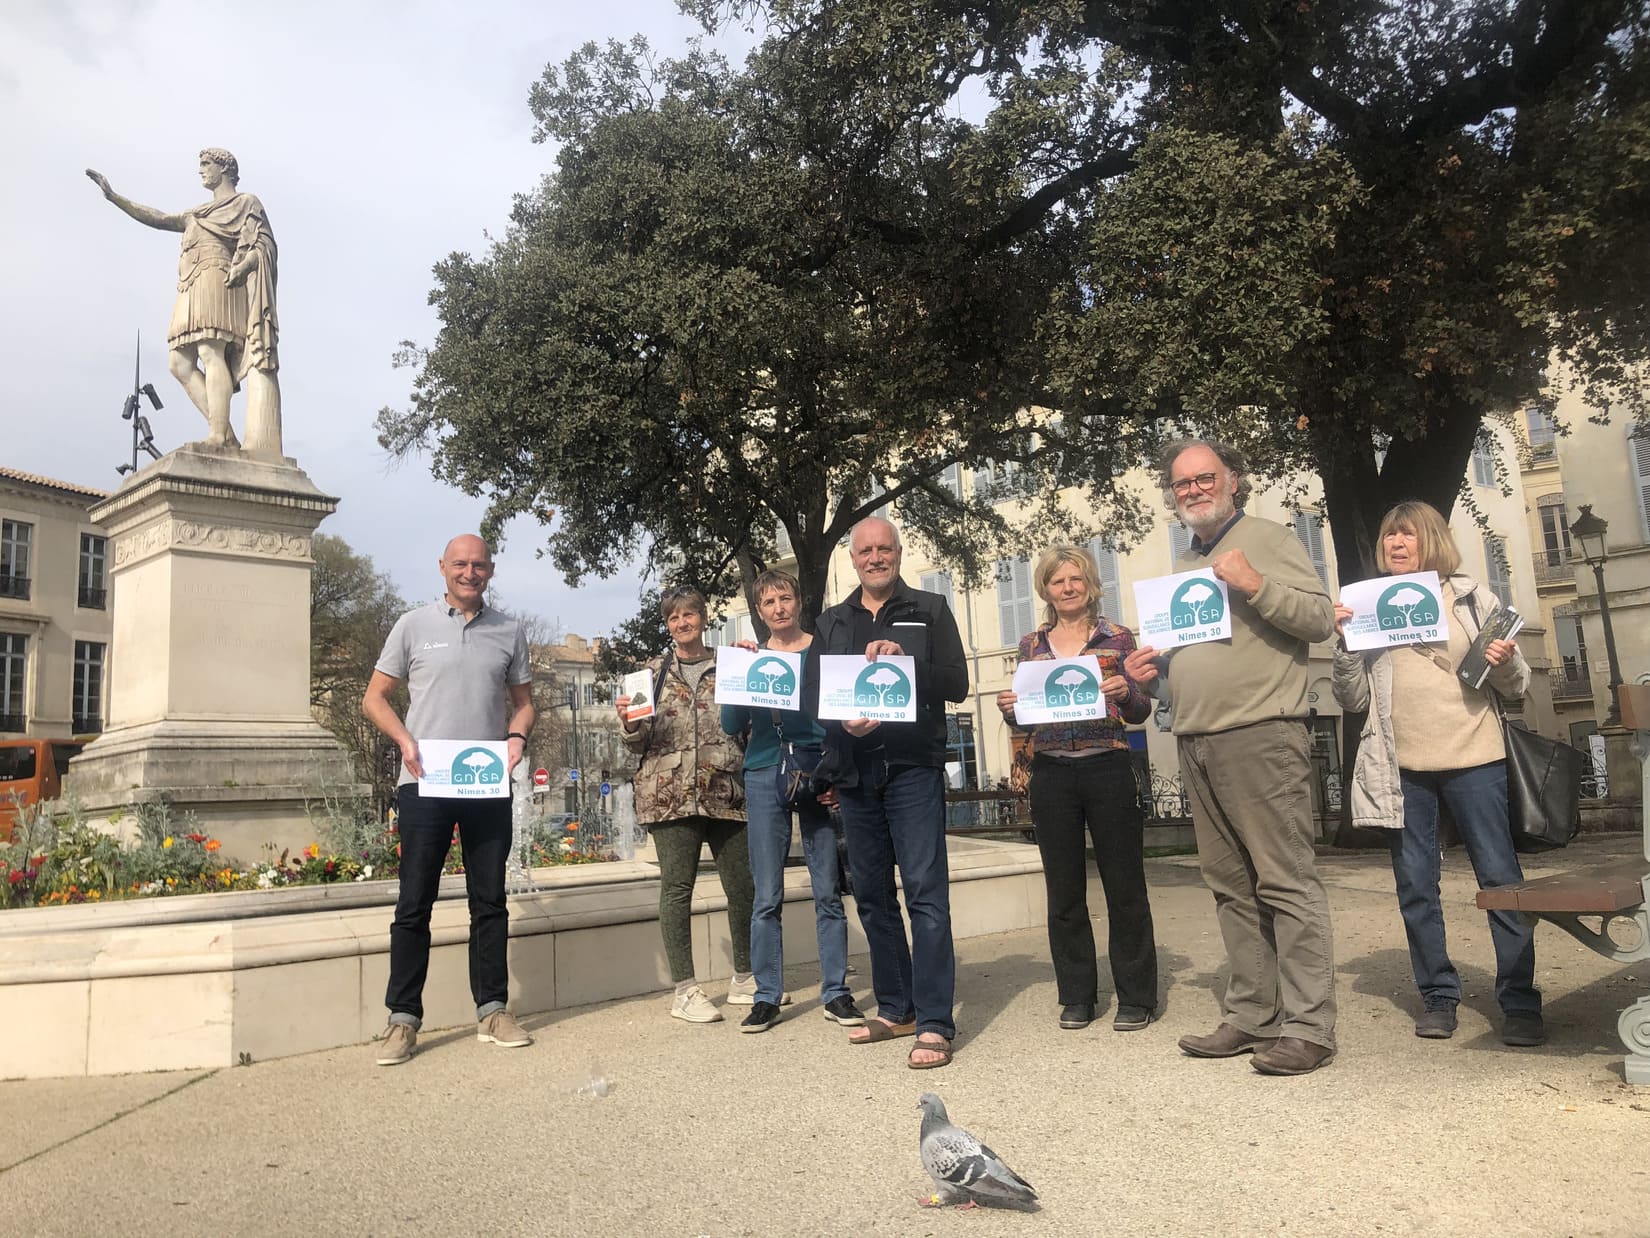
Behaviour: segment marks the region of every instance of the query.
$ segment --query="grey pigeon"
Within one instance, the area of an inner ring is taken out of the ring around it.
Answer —
[[[1031,1185],[1007,1166],[992,1150],[969,1132],[951,1124],[941,1099],[933,1093],[923,1093],[917,1106],[924,1111],[919,1145],[922,1164],[938,1188],[938,1194],[925,1202],[931,1206],[940,1203],[958,1203],[967,1208],[983,1204],[1030,1210],[1036,1208],[1037,1193]]]

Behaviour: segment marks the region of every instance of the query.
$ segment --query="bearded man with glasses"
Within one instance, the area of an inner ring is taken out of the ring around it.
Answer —
[[[1125,658],[1125,673],[1171,704],[1182,779],[1190,801],[1202,875],[1212,893],[1230,968],[1219,1027],[1210,1035],[1182,1037],[1178,1046],[1193,1057],[1224,1058],[1254,1052],[1254,1069],[1269,1075],[1303,1075],[1326,1065],[1334,1055],[1335,1004],[1329,908],[1314,856],[1308,709],[1309,646],[1334,634],[1334,606],[1301,544],[1286,526],[1243,513],[1249,490],[1242,455],[1226,444],[1203,439],[1172,443],[1163,454],[1161,485],[1192,540],[1175,565],[1177,573],[1205,568],[1228,586],[1230,637],[1163,652],[1143,646]]]

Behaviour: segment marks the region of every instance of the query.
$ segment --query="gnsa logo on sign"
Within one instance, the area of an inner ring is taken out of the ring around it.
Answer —
[[[747,670],[745,684],[747,691],[771,696],[790,696],[796,692],[796,679],[792,666],[780,659],[758,657]]]
[[[896,666],[884,663],[872,663],[856,676],[854,684],[854,706],[876,709],[904,708],[913,700],[912,688],[908,676]]]
[[[1044,694],[1045,705],[1050,708],[1069,708],[1097,703],[1101,694],[1099,683],[1095,676],[1081,667],[1071,666],[1045,680]]]
[[[1436,627],[1440,622],[1441,606],[1439,599],[1429,590],[1412,582],[1401,582],[1383,592],[1377,600],[1376,615],[1380,628],[1388,633],[1410,628]]]
[[[1174,592],[1171,598],[1169,610],[1171,626],[1176,630],[1201,628],[1221,622],[1225,612],[1222,595],[1217,586],[1207,578],[1199,576],[1183,582]]]
[[[494,785],[502,783],[505,778],[505,765],[495,754],[483,748],[476,747],[464,750],[451,762],[450,775],[452,785]]]

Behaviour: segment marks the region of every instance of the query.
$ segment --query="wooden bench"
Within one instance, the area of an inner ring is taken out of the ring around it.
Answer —
[[[1532,924],[1545,919],[1606,958],[1625,964],[1650,959],[1650,813],[1647,813],[1642,857],[1478,891],[1476,902],[1482,910],[1516,912]],[[1625,1074],[1629,1083],[1650,1085],[1650,995],[1624,1009],[1618,1021],[1618,1032],[1626,1047]],[[1641,763],[1650,747],[1650,685],[1623,685],[1619,690],[1623,723],[1636,732]],[[1645,773],[1646,798],[1650,798],[1650,775]]]

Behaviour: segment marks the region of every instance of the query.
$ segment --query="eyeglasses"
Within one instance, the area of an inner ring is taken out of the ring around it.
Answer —
[[[1194,488],[1205,493],[1214,490],[1217,479],[1217,474],[1213,472],[1206,472],[1190,478],[1185,478],[1173,481],[1171,485],[1172,492],[1179,497],[1184,497],[1190,494]]]

